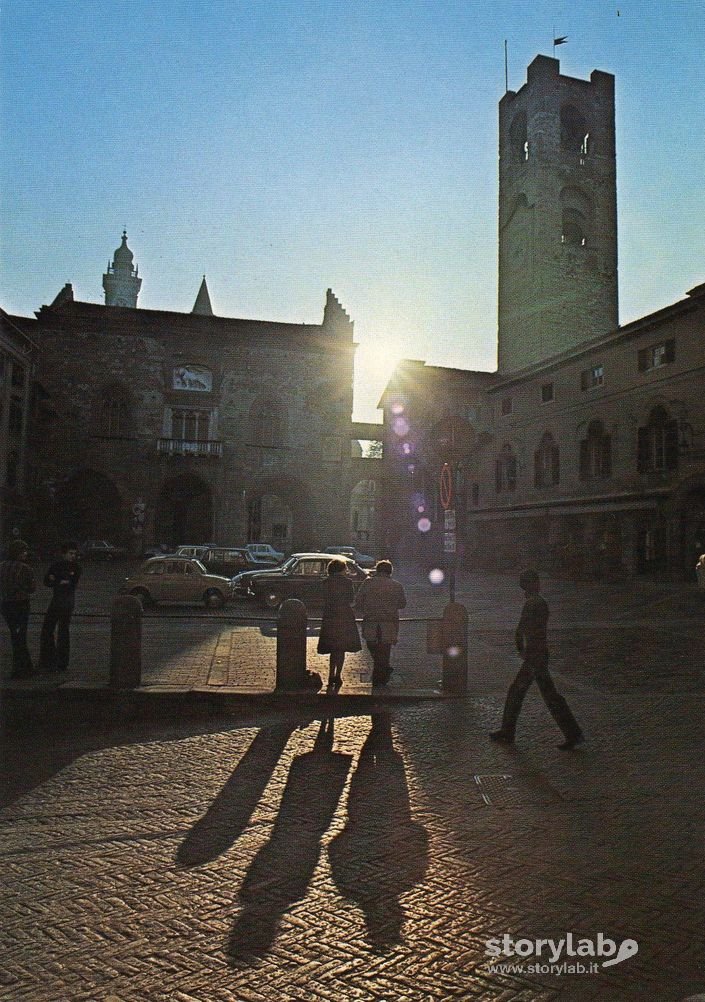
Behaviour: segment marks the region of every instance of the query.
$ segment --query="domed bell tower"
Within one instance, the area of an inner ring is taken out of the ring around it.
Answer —
[[[103,276],[102,282],[105,295],[105,306],[136,308],[138,296],[142,282],[138,275],[138,268],[133,266],[133,254],[127,246],[127,233],[123,230],[121,246],[115,251],[112,264],[108,264],[107,272]]]
[[[588,340],[618,327],[616,171],[613,75],[595,70],[587,81],[560,75],[559,60],[538,55],[528,68],[527,82],[518,92],[508,91],[499,104],[499,372],[510,373],[566,350],[575,349]]]

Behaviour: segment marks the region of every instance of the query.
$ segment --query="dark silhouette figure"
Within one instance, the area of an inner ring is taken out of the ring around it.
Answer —
[[[500,730],[490,733],[492,740],[507,744],[513,743],[518,719],[524,698],[531,684],[535,681],[550,712],[563,733],[565,740],[558,747],[562,750],[571,750],[584,741],[582,732],[563,696],[558,693],[548,669],[547,623],[549,615],[549,606],[540,593],[540,579],[538,573],[528,569],[520,574],[519,583],[525,594],[526,598],[515,634],[516,647],[523,658],[522,666],[508,691]]]
[[[352,607],[355,595],[352,583],[345,575],[345,563],[339,560],[331,560],[327,566],[328,578],[324,584],[324,602],[320,634],[317,648],[318,654],[330,654],[330,662],[328,688],[338,688],[342,683],[341,675],[346,652],[359,652],[362,647]]]
[[[279,812],[270,840],[256,856],[243,882],[239,895],[242,906],[229,940],[227,953],[233,963],[250,963],[266,953],[275,939],[280,918],[292,903],[304,897],[320,855],[322,838],[330,825],[344,787],[352,756],[333,752],[334,720],[323,719],[312,751],[294,759],[290,769]]]
[[[214,859],[230,848],[245,829],[267,785],[291,734],[299,722],[290,722],[267,728],[262,728],[257,734],[231,776],[206,813],[194,826],[177,850],[176,862],[184,866],[196,866]]]
[[[13,539],[7,547],[7,558],[0,563],[0,607],[10,632],[13,659],[11,677],[16,679],[29,678],[36,674],[27,644],[27,635],[31,594],[36,590],[36,584],[32,570],[28,565],[29,553],[28,546],[23,540]]]
[[[78,547],[76,543],[71,542],[61,545],[61,559],[50,566],[44,578],[44,584],[53,589],[53,595],[44,617],[40,641],[40,670],[47,672],[63,672],[68,669],[70,653],[70,638],[69,627],[75,603],[75,591],[81,575],[81,568],[78,562]]]
[[[355,600],[355,609],[363,618],[362,632],[373,660],[373,686],[386,686],[393,670],[390,664],[391,648],[397,643],[399,626],[399,611],[406,607],[406,598],[404,589],[401,583],[392,578],[393,566],[389,560],[380,560],[376,565],[375,572],[362,582]]]
[[[345,829],[331,841],[328,851],[334,880],[342,895],[359,905],[364,913],[369,942],[380,953],[401,941],[403,918],[400,896],[424,879],[428,859],[428,838],[424,827],[411,819],[408,789],[402,756],[393,748],[390,714],[386,713],[372,714],[372,726],[361,752],[356,770],[351,781],[348,802],[348,819]]]

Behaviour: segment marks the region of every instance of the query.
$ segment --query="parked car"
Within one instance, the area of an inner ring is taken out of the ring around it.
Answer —
[[[331,546],[325,548],[325,552],[334,555],[344,555],[355,561],[358,565],[364,569],[372,569],[376,564],[376,559],[369,555],[362,553],[352,546]]]
[[[248,543],[245,548],[250,555],[256,560],[260,562],[268,562],[274,564],[280,564],[284,559],[285,555],[283,552],[277,551],[268,543],[259,543]]]
[[[231,578],[245,570],[263,568],[263,564],[254,564],[246,550],[240,547],[212,547],[207,549],[198,557],[209,572],[226,576]]]
[[[174,554],[179,556],[200,559],[207,551],[212,544],[201,544],[197,545],[180,545],[173,550]]]
[[[143,557],[146,559],[157,556],[162,556],[170,554],[174,552],[172,547],[167,544],[163,543],[161,544],[157,544],[147,548],[143,552]]]
[[[323,585],[327,577],[327,566],[331,558],[331,554],[320,552],[294,554],[280,566],[265,570],[244,572],[233,579],[234,590],[236,594],[253,599],[268,608],[277,609],[286,598],[298,598],[308,606],[321,605],[323,598]],[[355,562],[344,556],[339,556],[346,566],[345,573],[352,582],[355,589],[368,576],[367,572],[358,566]]]
[[[80,556],[84,559],[98,559],[111,560],[120,557],[124,557],[128,554],[126,548],[115,545],[105,540],[88,540],[79,546]]]
[[[204,565],[196,559],[168,556],[149,559],[132,575],[126,579],[120,592],[137,596],[145,607],[160,602],[176,602],[184,604],[202,603],[209,608],[220,608],[234,596],[231,578],[209,573]]]

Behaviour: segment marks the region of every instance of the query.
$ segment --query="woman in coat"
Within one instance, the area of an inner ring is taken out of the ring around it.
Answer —
[[[357,652],[361,650],[361,643],[352,606],[354,591],[352,583],[344,574],[345,564],[339,560],[331,560],[327,566],[328,578],[324,585],[324,602],[322,622],[318,645],[318,654],[330,654],[330,664],[328,688],[338,688],[342,683],[341,674],[346,652]]]

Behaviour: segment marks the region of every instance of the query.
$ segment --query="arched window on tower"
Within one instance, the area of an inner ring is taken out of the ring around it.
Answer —
[[[285,433],[285,416],[281,407],[274,401],[268,399],[256,401],[250,412],[250,441],[252,445],[267,448],[280,447],[284,445]]]
[[[678,466],[678,421],[672,418],[664,407],[660,405],[653,408],[646,424],[638,429],[638,473],[675,471]]]
[[[593,205],[588,195],[581,189],[575,186],[567,186],[560,192],[561,208],[561,243],[575,247],[583,247],[587,246],[592,225]]]
[[[604,479],[611,475],[611,437],[607,434],[601,421],[595,420],[589,424],[586,437],[580,441],[579,476],[581,480]]]
[[[534,455],[535,487],[542,488],[558,485],[560,476],[559,461],[559,449],[551,433],[546,431],[541,440],[539,446]]]
[[[520,111],[514,118],[511,123],[509,131],[510,147],[513,161],[523,162],[529,159],[529,144],[527,134],[527,117],[526,112]]]
[[[572,105],[562,105],[560,113],[561,137],[561,148],[566,152],[574,153],[583,158],[587,156],[590,144],[589,139],[589,131],[585,117],[579,109]]]

